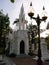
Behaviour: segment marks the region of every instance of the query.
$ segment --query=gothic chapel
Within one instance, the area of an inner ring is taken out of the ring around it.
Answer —
[[[29,51],[29,47],[28,36],[26,27],[27,25],[27,21],[25,19],[24,9],[23,4],[22,4],[19,16],[19,22],[16,23],[18,27],[18,30],[13,32],[13,41],[11,45],[10,46],[10,53],[15,53],[17,55],[24,54],[28,55]]]

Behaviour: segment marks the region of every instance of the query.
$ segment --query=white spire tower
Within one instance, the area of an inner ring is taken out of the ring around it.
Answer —
[[[25,17],[23,4],[22,3],[21,11],[20,9],[19,21],[19,30],[25,30],[25,25],[26,25],[25,21]]]
[[[24,9],[23,4],[22,4],[20,12],[19,19],[17,23],[18,27],[19,27],[17,31],[14,31],[14,40],[11,48],[12,50],[11,49],[12,53],[15,53],[17,55],[24,54],[28,55],[29,51],[29,44],[27,31],[26,27],[27,21],[25,19]]]

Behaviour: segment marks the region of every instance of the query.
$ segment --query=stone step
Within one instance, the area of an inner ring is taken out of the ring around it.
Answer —
[[[15,57],[32,57],[30,55],[22,54],[18,55]]]

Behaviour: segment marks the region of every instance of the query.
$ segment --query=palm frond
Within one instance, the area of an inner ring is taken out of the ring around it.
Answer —
[[[16,19],[13,24],[14,24],[20,21],[18,20],[20,19]]]

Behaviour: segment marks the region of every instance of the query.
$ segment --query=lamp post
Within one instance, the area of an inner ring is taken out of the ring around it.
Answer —
[[[42,65],[41,55],[42,57],[41,53],[40,40],[40,25],[41,21],[45,21],[47,18],[48,17],[44,14],[41,20],[38,13],[37,17],[32,17],[34,16],[34,12],[30,10],[28,13],[28,14],[30,17],[30,18],[35,20],[37,24],[38,28],[38,56],[37,65]],[[32,7],[32,1],[30,4],[30,7]],[[44,6],[43,8],[43,12],[45,10]]]

